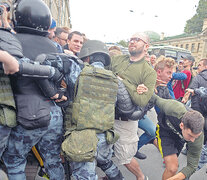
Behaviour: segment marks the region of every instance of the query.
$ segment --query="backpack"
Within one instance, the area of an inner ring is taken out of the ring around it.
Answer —
[[[16,118],[16,108],[13,96],[13,92],[10,84],[10,80],[8,76],[4,74],[3,70],[0,70],[0,125],[11,127],[15,127],[17,125]]]
[[[114,124],[115,108],[118,86],[118,82],[116,77],[111,71],[95,67],[87,64],[83,69],[78,78],[75,85],[74,96],[74,100],[72,110],[72,123],[76,125],[76,130],[91,129],[95,129],[100,133],[108,130],[112,128]]]
[[[66,138],[63,142],[61,146],[66,158],[70,161],[81,162],[93,162],[97,151],[97,147],[98,139],[96,135],[96,131],[94,130],[88,129],[87,129],[79,131],[75,130],[71,132],[69,132],[67,137]]]

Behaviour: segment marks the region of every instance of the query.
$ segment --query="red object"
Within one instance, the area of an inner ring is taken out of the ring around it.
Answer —
[[[187,89],[191,80],[191,71],[187,70],[183,70],[182,73],[185,73],[187,76],[188,77],[184,80],[177,80],[176,81],[173,87],[174,95],[175,95],[175,99],[177,99],[184,96],[185,92],[185,89]],[[182,86],[182,81],[183,81],[184,89]]]

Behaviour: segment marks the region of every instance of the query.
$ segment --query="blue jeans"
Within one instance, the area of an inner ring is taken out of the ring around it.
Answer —
[[[156,127],[154,123],[146,116],[148,115],[145,115],[142,119],[138,121],[138,128],[142,129],[145,132],[139,137],[138,146],[138,150],[144,145],[148,143],[152,140],[155,139],[156,135]]]
[[[30,130],[25,129],[20,125],[12,129],[10,137],[8,146],[8,150],[3,154],[3,159],[8,171],[8,175],[10,180],[26,180],[25,171],[26,162],[26,158],[29,152],[36,143],[37,147],[44,162],[44,166],[47,172],[50,177],[50,180],[64,180],[64,169],[61,162],[60,155],[60,150],[62,141],[63,131],[63,122],[62,113],[60,107],[52,106],[51,109],[51,116],[50,125],[47,127]]]
[[[10,136],[11,128],[8,128],[10,127],[0,125],[0,159],[2,155],[8,144],[9,136]]]
[[[112,157],[113,150],[112,149],[112,145],[108,145],[106,141],[106,137],[105,133],[99,133],[101,134],[97,134],[98,139],[99,139],[97,147],[97,154],[96,156],[97,166],[101,168],[109,178],[111,178],[115,177],[119,174],[119,170],[118,169],[111,159]],[[94,160],[93,162],[72,162],[70,163],[73,177],[77,180],[98,180],[98,177],[95,171],[96,164]]]

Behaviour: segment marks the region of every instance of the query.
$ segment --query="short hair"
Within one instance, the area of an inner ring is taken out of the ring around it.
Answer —
[[[111,46],[109,49],[109,51],[114,50],[121,51],[121,49],[117,46]]]
[[[64,26],[65,27],[60,27],[63,29],[68,32],[68,35],[71,31],[71,28]]]
[[[81,36],[83,36],[82,33],[81,33],[78,31],[74,31],[70,33],[68,37],[68,40],[71,40],[74,34]]]
[[[62,28],[58,27],[57,26],[55,33],[56,38],[57,37],[62,33],[63,33],[63,32],[68,34],[68,32]]]
[[[123,55],[122,51],[120,51],[116,49],[111,49],[113,50],[109,50],[109,54],[111,57],[114,56]]]
[[[156,55],[153,54],[149,57],[151,58],[152,57],[157,58]]]
[[[203,131],[204,125],[204,118],[200,112],[193,110],[189,110],[191,111],[187,111],[182,118],[181,121],[184,125],[184,128],[189,129],[190,129],[192,133],[197,134],[198,134]]]
[[[156,72],[158,69],[159,69],[163,71],[165,67],[171,68],[174,67],[175,63],[175,60],[172,58],[167,58],[165,57],[163,58],[156,63],[154,68]]]
[[[203,61],[203,65],[206,66],[207,66],[207,59],[201,59],[200,62]]]

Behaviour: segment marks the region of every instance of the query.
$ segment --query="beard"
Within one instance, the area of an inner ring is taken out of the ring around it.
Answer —
[[[134,50],[129,50],[130,55],[133,56],[137,56],[141,54],[142,54],[142,53],[144,49],[144,47],[141,47],[141,48]]]

